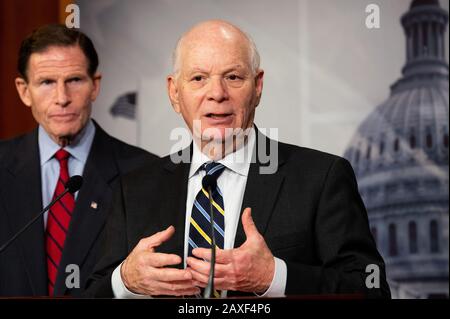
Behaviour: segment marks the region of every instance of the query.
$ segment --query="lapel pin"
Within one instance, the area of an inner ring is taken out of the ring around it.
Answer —
[[[91,208],[97,210],[98,208],[98,203],[94,201],[92,201],[90,205]]]

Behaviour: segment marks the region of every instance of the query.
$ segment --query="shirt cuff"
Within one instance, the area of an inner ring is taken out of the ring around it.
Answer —
[[[111,278],[111,282],[113,293],[115,298],[122,299],[150,299],[153,297],[146,295],[144,295],[136,294],[128,290],[122,280],[120,272],[123,261],[113,272]]]
[[[286,263],[282,260],[278,258],[274,257],[275,263],[275,267],[273,280],[272,280],[271,284],[264,294],[260,295],[254,293],[259,297],[271,297],[269,298],[278,297],[285,297],[285,291],[287,279],[287,268]]]

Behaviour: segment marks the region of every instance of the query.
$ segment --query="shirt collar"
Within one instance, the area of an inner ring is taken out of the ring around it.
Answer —
[[[249,169],[255,143],[255,128],[253,127],[249,132],[247,139],[247,141],[243,147],[241,147],[234,152],[228,154],[222,159],[216,162],[223,164],[226,168],[231,170],[238,174],[243,176],[247,176]],[[192,160],[190,168],[189,177],[190,178],[195,175],[203,164],[212,160],[209,157],[203,153],[201,151],[198,145],[193,141],[193,153]]]
[[[72,157],[82,162],[82,163],[86,163],[87,159],[95,134],[96,129],[94,124],[90,119],[87,124],[70,145],[63,148],[70,153]],[[40,162],[41,166],[48,162],[61,147],[56,143],[52,140],[48,134],[40,124],[38,131],[38,140],[40,155]]]

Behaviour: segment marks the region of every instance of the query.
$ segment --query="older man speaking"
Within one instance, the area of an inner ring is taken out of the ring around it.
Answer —
[[[224,297],[235,294],[275,297],[294,294],[353,293],[376,297],[389,297],[389,289],[385,279],[384,265],[369,230],[367,214],[358,192],[352,168],[346,160],[329,154],[282,143],[270,148],[271,159],[277,163],[273,174],[261,174],[260,149],[275,144],[257,130],[254,124],[255,110],[261,98],[264,72],[260,69],[258,51],[249,36],[230,23],[215,20],[199,23],[181,37],[174,53],[174,71],[167,79],[169,97],[175,111],[181,114],[192,134],[192,146],[181,152],[188,152],[188,163],[174,161],[174,154],[162,159],[160,165],[143,168],[123,178],[106,230],[105,243],[107,247],[92,279],[90,289],[95,296],[135,297],[168,295],[172,296],[195,295],[208,285],[212,240],[210,208],[213,214],[217,250],[214,281],[214,295]],[[367,265],[375,265],[380,269],[379,288],[369,289],[365,283]],[[201,184],[205,174],[215,180],[211,193]]]

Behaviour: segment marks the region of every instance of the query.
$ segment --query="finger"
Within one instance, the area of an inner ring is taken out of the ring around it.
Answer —
[[[182,296],[197,295],[201,294],[201,291],[199,287],[188,288],[190,289],[181,290],[179,291],[179,295],[177,296]]]
[[[186,290],[194,288],[196,288],[196,287],[191,279],[187,281],[182,281],[168,282],[160,281],[157,283],[158,287],[159,290],[163,290],[168,291],[174,293],[180,290]]]
[[[204,288],[208,285],[209,281],[209,276],[204,275],[195,271],[196,270],[191,270],[193,276],[193,280],[192,281],[194,285],[199,287]],[[231,287],[229,283],[226,278],[214,278],[214,285],[215,289],[220,290],[227,290],[231,288]]]
[[[257,235],[259,235],[258,231],[251,215],[251,208],[246,208],[243,213],[242,216],[242,222],[243,228],[247,238]]]
[[[231,286],[230,285],[225,278],[215,278],[214,281],[214,288],[217,290],[231,290]]]
[[[176,265],[181,263],[183,259],[179,256],[174,254],[156,253],[148,253],[147,257],[146,255],[148,265],[154,267],[159,268],[171,265]]]
[[[188,266],[196,271],[201,273],[205,275],[208,275],[209,273],[209,262],[206,262],[192,257],[188,257],[186,261]]]
[[[202,282],[194,280],[193,279],[193,284],[198,287],[205,288],[207,285],[207,283]]]
[[[218,248],[216,248],[216,262],[223,264],[231,263],[232,259],[232,250],[230,249],[225,250]],[[196,257],[200,259],[203,259],[207,261],[210,261],[211,257],[211,249],[209,248],[196,248],[192,250],[192,254]]]
[[[160,245],[164,242],[168,240],[174,233],[175,232],[175,228],[173,226],[169,226],[168,228],[162,231],[156,233],[148,237],[141,239],[138,244],[136,248],[139,250],[149,250]]]
[[[175,232],[175,228],[171,225],[166,229],[153,235],[149,237],[147,242],[146,243],[148,249],[150,249],[158,246],[170,239]]]
[[[205,275],[209,276],[210,267],[210,263],[209,262],[198,259],[192,257],[188,257],[187,260],[187,265],[192,269],[196,271]],[[227,273],[228,265],[219,264],[215,264],[215,277],[222,277]]]
[[[214,279],[214,288],[218,290],[229,290],[231,287],[227,282],[225,278],[217,278],[219,279]],[[204,288],[208,285],[208,278],[205,280],[201,279],[203,280],[199,281],[194,279],[193,282],[194,285],[199,287]]]
[[[184,296],[197,295],[201,294],[201,292],[200,288],[196,287],[188,289],[179,291],[180,294],[177,296]]]
[[[191,273],[193,282],[195,283],[195,282],[199,283],[203,285],[206,285],[209,279],[209,274],[207,275],[199,272],[191,268],[189,268]]]
[[[192,251],[192,253],[195,257],[209,261],[211,257],[211,249],[209,248],[194,248]],[[217,247],[216,249],[216,255],[217,253]]]
[[[185,269],[163,268],[162,269],[158,269],[153,271],[152,276],[153,279],[159,281],[166,282],[185,281],[189,281],[192,279],[192,275],[190,271]]]

